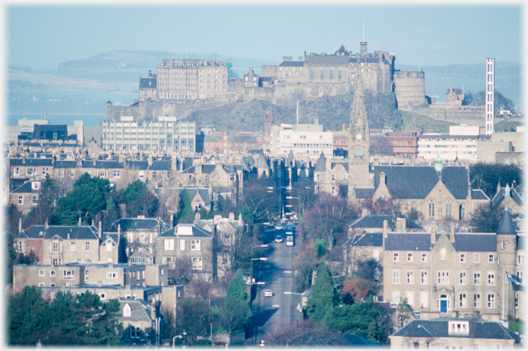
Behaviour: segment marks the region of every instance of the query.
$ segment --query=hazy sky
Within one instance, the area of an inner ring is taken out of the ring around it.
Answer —
[[[362,18],[365,22],[365,39],[370,53],[378,49],[396,53],[396,64],[431,65],[466,64],[483,63],[486,57],[494,57],[497,62],[521,62],[523,7],[515,4],[504,6],[492,5],[436,6],[406,5],[392,6],[379,4],[374,6],[338,5],[329,6],[315,5],[262,6],[244,7],[239,4],[219,6],[206,5],[198,6],[127,6],[116,3],[110,6],[24,5],[11,4],[4,8],[6,49],[5,63],[10,65],[49,68],[56,68],[60,62],[87,57],[114,50],[136,50],[213,53],[242,58],[253,58],[280,61],[284,55],[297,58],[305,52],[332,53],[343,43],[348,50],[359,51],[359,43],[362,39]]]

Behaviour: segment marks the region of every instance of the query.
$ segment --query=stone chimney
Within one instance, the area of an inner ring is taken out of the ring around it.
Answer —
[[[78,222],[78,223],[79,228],[82,224],[82,220],[81,217],[79,217]]]
[[[102,222],[100,221],[99,220],[98,231],[99,238],[102,238]]]
[[[49,229],[48,221],[46,218],[45,224],[45,228],[46,230]]]
[[[385,184],[385,174],[384,172],[380,172],[380,185],[383,184]]]
[[[194,224],[197,224],[201,217],[199,212],[198,211],[195,215],[194,222]]]
[[[436,243],[436,223],[434,220],[431,224],[431,243]]]
[[[172,230],[173,226],[174,218],[174,214],[172,213],[171,212],[170,219],[170,227]]]
[[[18,231],[19,233],[22,232],[22,218],[19,218],[19,222]]]
[[[368,214],[368,209],[364,207],[363,206],[361,216],[364,217],[366,217]]]
[[[385,220],[383,222],[383,238],[387,238],[388,236],[388,222],[389,221]]]
[[[121,227],[119,222],[118,224],[117,231],[118,235],[122,234],[121,233]]]
[[[243,217],[241,213],[240,213],[238,217],[238,221],[241,226],[243,223]]]
[[[155,320],[157,316],[156,315],[156,307],[155,303],[157,303],[153,301],[151,305],[151,318]]]
[[[406,219],[404,218],[397,218],[396,223],[396,231],[399,232],[406,232]]]
[[[230,212],[229,215],[229,217],[228,217],[230,221],[234,221],[235,219],[235,214],[234,212]]]
[[[450,226],[450,240],[453,244],[455,241],[455,225],[454,221],[451,221]]]

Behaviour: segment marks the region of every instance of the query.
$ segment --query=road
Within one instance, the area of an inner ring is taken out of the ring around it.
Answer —
[[[285,241],[277,243],[273,240],[270,244],[274,249],[267,262],[255,266],[255,274],[264,285],[256,285],[256,293],[255,298],[252,303],[252,309],[251,330],[247,345],[256,345],[262,340],[268,339],[275,329],[288,324],[294,324],[302,319],[302,313],[297,309],[301,302],[301,298],[300,294],[294,292],[294,270],[292,264],[293,259],[300,250],[298,245],[291,247],[286,245]],[[273,297],[266,297],[264,293],[266,289],[271,289],[273,293]],[[272,237],[275,238],[276,232],[282,232],[284,235],[284,230],[272,232]]]

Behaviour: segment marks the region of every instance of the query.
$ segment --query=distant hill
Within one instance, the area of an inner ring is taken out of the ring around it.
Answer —
[[[425,82],[426,96],[434,97],[439,101],[444,101],[447,91],[450,86],[454,88],[458,87],[464,89],[464,92],[470,92],[474,94],[485,89],[485,64],[484,59],[482,64],[453,65],[439,66],[396,65],[396,69],[404,71],[413,71],[422,70],[425,74]],[[505,62],[496,62],[495,77],[496,90],[500,92],[506,97],[511,99],[517,104],[521,104],[521,85],[522,81],[521,68],[520,64]]]
[[[271,65],[278,64],[278,62],[247,58],[242,58],[232,57],[215,53],[204,54],[198,53],[180,53],[161,51],[124,51],[113,51],[96,55],[91,57],[68,61],[60,63],[58,67],[57,74],[61,76],[66,76],[78,78],[82,78],[106,80],[116,80],[139,81],[139,76],[146,77],[149,70],[156,72],[158,66],[162,64],[163,59],[193,58],[208,59],[215,59],[233,62],[233,70],[241,77],[244,71],[246,73],[249,67],[254,68],[256,73],[259,73],[262,65]]]

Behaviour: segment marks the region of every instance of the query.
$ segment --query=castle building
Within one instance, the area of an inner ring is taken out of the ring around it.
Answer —
[[[157,69],[157,82],[156,87],[158,100],[191,100],[213,98],[216,96],[226,94],[228,90],[228,67],[225,67],[222,60],[201,59],[165,59]]]

